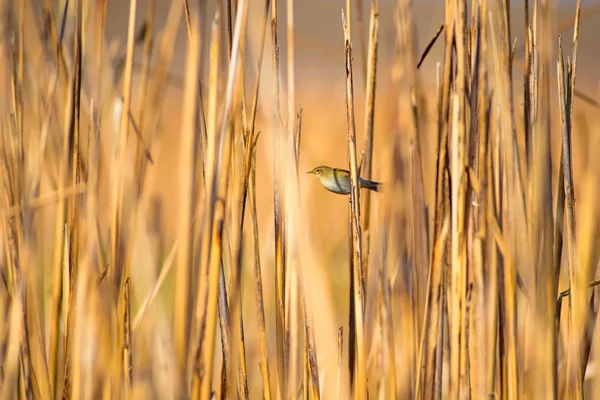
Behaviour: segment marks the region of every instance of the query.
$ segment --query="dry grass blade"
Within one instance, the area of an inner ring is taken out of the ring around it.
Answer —
[[[424,61],[429,52],[435,43],[442,32],[444,28],[444,25],[441,25],[439,29],[429,43],[423,52],[417,64],[417,69],[419,69]]]
[[[135,332],[138,328],[144,315],[155,298],[163,284],[165,279],[169,272],[175,258],[178,247],[178,241],[173,247],[167,256],[164,262],[159,276],[153,287],[151,292],[146,296],[135,317],[133,321],[132,331]]]

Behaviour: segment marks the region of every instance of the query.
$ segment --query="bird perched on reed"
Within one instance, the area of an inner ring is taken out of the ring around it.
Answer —
[[[350,173],[346,170],[324,166],[319,166],[306,173],[312,174],[319,178],[322,185],[328,190],[334,193],[346,195],[349,195],[351,190],[351,178]],[[360,187],[377,192],[381,192],[381,183],[368,180],[359,177]]]

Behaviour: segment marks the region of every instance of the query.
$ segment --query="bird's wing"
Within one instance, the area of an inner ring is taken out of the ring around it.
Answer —
[[[343,179],[345,177],[349,177],[350,175],[350,173],[346,170],[337,168],[333,168],[335,177],[339,179]]]

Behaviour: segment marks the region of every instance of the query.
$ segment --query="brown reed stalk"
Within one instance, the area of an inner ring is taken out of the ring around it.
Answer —
[[[364,334],[364,295],[362,261],[362,236],[360,222],[360,204],[358,180],[358,170],[356,148],[356,134],[354,112],[354,96],[352,66],[352,46],[349,31],[345,14],[342,11],[342,18],[344,31],[346,68],[346,96],[349,152],[349,161],[352,189],[350,198],[352,209],[352,218],[349,222],[354,244],[353,265],[353,275],[354,289],[353,293],[355,312],[356,346],[357,351],[356,364],[356,375],[353,388],[354,398],[361,399],[366,396],[366,358]]]
[[[223,265],[222,261],[219,270],[218,318],[221,335],[222,365],[219,392],[219,398],[224,399],[228,397],[230,382],[229,376],[231,375],[231,345],[231,331],[230,327],[231,321],[229,310],[228,299]]]
[[[124,298],[123,330],[123,344],[122,348],[123,366],[125,385],[124,392],[125,390],[125,398],[130,398],[133,385],[133,366],[131,324],[131,296],[130,292],[131,288],[131,280],[128,276],[125,281],[123,294]]]
[[[342,376],[343,344],[343,327],[338,327],[338,336],[337,363],[336,386],[336,399],[340,399],[341,393],[341,386],[342,382],[341,378]]]
[[[366,179],[371,180],[372,174],[374,135],[375,100],[378,52],[379,26],[379,0],[371,0],[371,6],[369,28],[368,57],[366,61],[366,81],[367,85],[366,89],[365,116],[365,158],[361,174]],[[365,281],[367,281],[369,264],[370,242],[370,213],[371,195],[370,191],[366,191],[364,199],[363,229],[364,237],[364,254],[363,259],[364,265]],[[360,17],[362,13],[362,7],[357,7],[357,11]],[[359,32],[362,22],[359,18]],[[358,3],[362,3],[362,0],[358,0]]]

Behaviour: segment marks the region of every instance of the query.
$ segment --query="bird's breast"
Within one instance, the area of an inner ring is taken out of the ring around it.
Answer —
[[[342,194],[350,194],[350,187],[349,182],[339,179],[327,179],[322,182],[324,187],[328,190],[335,193]]]

